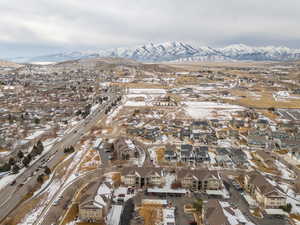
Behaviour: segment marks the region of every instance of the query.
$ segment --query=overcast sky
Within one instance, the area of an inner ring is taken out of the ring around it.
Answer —
[[[107,1],[99,0],[0,0],[0,57],[26,56],[46,54],[69,50],[95,50],[138,45],[150,42],[183,41],[193,44],[216,47],[220,47],[230,44],[241,43],[258,46],[269,45],[281,45],[300,49],[300,0],[170,0],[111,0]]]

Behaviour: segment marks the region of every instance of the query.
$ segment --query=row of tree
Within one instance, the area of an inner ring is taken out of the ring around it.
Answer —
[[[21,163],[24,167],[28,167],[30,163],[36,156],[41,154],[44,150],[44,147],[41,141],[39,140],[36,145],[34,145],[30,153],[25,156],[23,152],[21,151],[20,150],[17,154],[17,159],[14,157],[10,157],[8,163],[6,163],[2,166],[0,168],[0,172],[6,172],[11,170],[11,172],[15,174],[19,172],[20,168],[20,164],[17,163],[20,161],[21,161]]]

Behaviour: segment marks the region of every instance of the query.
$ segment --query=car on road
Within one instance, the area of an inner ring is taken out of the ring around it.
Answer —
[[[57,200],[53,202],[54,207],[55,206],[59,205],[59,200]]]
[[[16,180],[15,180],[11,182],[10,185],[12,186],[16,184]]]

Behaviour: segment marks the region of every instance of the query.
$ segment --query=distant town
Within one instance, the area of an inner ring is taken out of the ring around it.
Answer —
[[[144,63],[122,58],[85,58],[43,65],[8,63],[1,64],[0,73],[0,224],[8,225],[195,225],[296,225],[300,223],[300,61],[282,62],[226,61],[218,62],[188,62]]]

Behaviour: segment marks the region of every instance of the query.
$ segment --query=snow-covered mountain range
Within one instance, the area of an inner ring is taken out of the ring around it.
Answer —
[[[61,53],[28,58],[21,57],[10,59],[11,61],[18,62],[57,62],[87,58],[108,57],[118,57],[132,59],[139,61],[146,62],[179,61],[237,61],[241,60],[260,61],[277,61],[300,60],[300,49],[292,49],[285,47],[276,47],[272,46],[264,47],[253,47],[241,44],[227,46],[223,48],[199,47],[193,47],[192,45],[182,42],[178,42],[168,42],[155,44],[151,43],[133,48],[119,48],[106,50],[82,52],[78,51]]]

